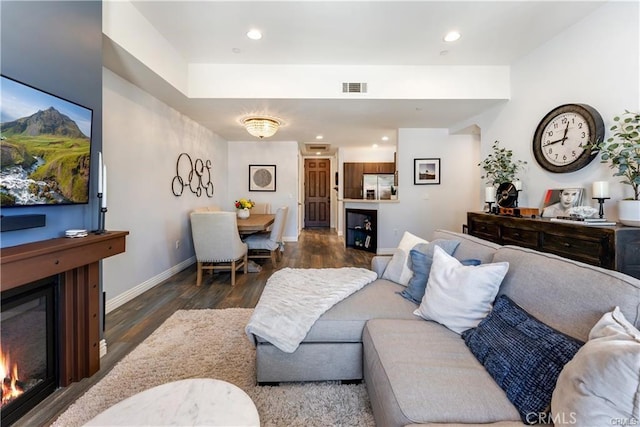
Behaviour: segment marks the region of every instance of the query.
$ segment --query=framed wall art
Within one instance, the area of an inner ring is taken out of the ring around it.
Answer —
[[[249,165],[249,191],[259,191],[276,192],[276,165]]]
[[[440,158],[423,158],[419,159],[414,159],[414,185],[421,185],[440,184]]]

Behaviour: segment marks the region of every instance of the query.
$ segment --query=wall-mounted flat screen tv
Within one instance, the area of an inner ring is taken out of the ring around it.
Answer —
[[[89,183],[92,117],[93,110],[43,91],[5,76],[0,76],[0,204],[1,208],[21,206],[56,205],[87,204],[89,199]]]

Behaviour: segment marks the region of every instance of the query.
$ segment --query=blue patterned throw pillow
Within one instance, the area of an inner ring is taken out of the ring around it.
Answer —
[[[459,245],[459,241],[453,240],[437,239],[429,243],[423,243],[415,245],[410,251],[411,268],[413,275],[405,289],[399,294],[405,298],[419,305],[424,295],[433,260],[434,246],[440,246],[447,254],[452,255]]]
[[[497,299],[493,309],[486,318],[482,320],[478,326],[462,333],[462,337],[473,354],[503,390],[519,412],[522,420],[526,424],[534,424],[544,420],[549,410],[552,395],[558,377],[565,364],[571,360],[583,343],[552,328],[534,318],[503,294]]]

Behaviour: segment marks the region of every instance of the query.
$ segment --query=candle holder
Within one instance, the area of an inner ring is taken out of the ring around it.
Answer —
[[[523,190],[520,190],[516,189],[516,197],[514,203],[514,207],[518,207],[518,205],[519,193]]]
[[[605,199],[606,200],[611,198],[607,197],[595,197],[591,199],[593,199],[598,200],[599,206],[599,218],[601,218],[601,220],[604,216],[604,211],[603,207]]]
[[[108,211],[107,207],[102,207],[102,201],[103,195],[102,193],[98,193],[97,198],[98,196],[98,204],[99,208],[98,219],[98,229],[93,232],[93,234],[99,235],[104,234],[106,234],[105,226],[105,222],[106,212]]]
[[[494,202],[488,201],[486,202],[484,202],[488,204],[488,213],[493,213],[492,208],[492,206]]]

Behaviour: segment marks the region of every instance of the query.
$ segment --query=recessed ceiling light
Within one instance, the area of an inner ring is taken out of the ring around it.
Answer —
[[[372,147],[374,148],[378,148],[378,144],[373,144]]]
[[[321,155],[321,152],[316,152],[316,155]]]
[[[262,34],[259,30],[255,29],[253,29],[247,32],[247,37],[253,40],[258,40],[262,38]]]
[[[242,50],[236,47],[234,47],[233,49],[232,47],[232,52],[236,54],[239,54],[241,51]]]
[[[323,139],[323,135],[317,135],[315,138],[318,140],[322,140]]]
[[[389,139],[389,137],[388,136],[384,136],[380,139],[382,139],[382,141],[388,141]]]
[[[461,36],[459,32],[455,31],[450,31],[452,32],[447,33],[444,38],[444,41],[449,42],[453,42],[458,40]]]

